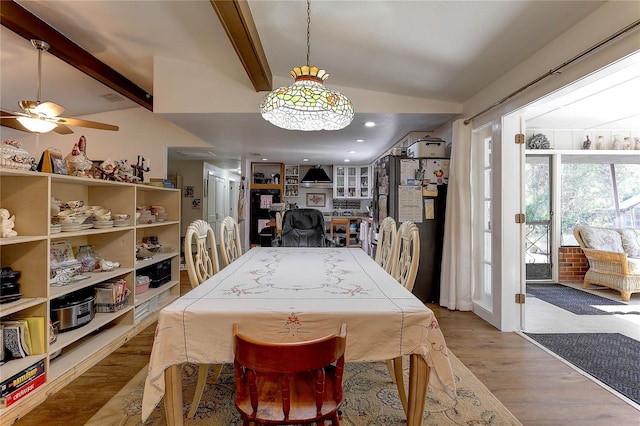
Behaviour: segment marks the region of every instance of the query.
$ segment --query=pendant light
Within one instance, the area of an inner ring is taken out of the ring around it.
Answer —
[[[341,93],[324,86],[323,81],[327,79],[329,75],[326,71],[310,65],[310,0],[307,0],[307,61],[306,66],[296,67],[290,73],[294,80],[290,86],[281,87],[272,91],[263,98],[260,104],[260,111],[263,118],[276,126],[289,130],[315,131],[320,130],[339,130],[349,125],[353,119],[354,114],[352,102]]]

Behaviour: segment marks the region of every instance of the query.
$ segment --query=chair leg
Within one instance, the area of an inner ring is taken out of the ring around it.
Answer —
[[[398,357],[393,360],[395,382],[397,385],[399,396],[404,410],[406,415],[408,412],[408,407],[407,396],[405,390],[404,382],[403,377],[403,366],[402,357]]]
[[[386,360],[386,365],[388,369],[389,373],[390,376],[393,383],[396,383],[395,375],[394,370],[394,364],[393,360]]]
[[[198,367],[198,377],[195,391],[190,410],[189,409],[188,418],[193,418],[196,412],[203,394],[207,379],[208,373],[208,364],[200,364]],[[222,368],[222,364],[217,364],[213,366],[214,368],[213,381],[217,381],[219,377]]]

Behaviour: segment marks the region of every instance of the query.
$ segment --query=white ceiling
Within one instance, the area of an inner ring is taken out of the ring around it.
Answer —
[[[462,103],[602,5],[603,1],[364,1],[313,0],[311,7],[311,62],[324,68],[332,75],[325,84]],[[26,8],[90,53],[147,91],[153,94],[153,57],[160,56],[213,66],[239,61],[208,0],[189,1],[18,1]],[[361,136],[362,127],[353,125],[374,118],[380,125],[368,134],[359,158],[369,162],[411,130],[433,130],[453,118],[448,114],[364,114],[356,112],[355,124],[336,132],[280,132],[266,144],[255,145],[267,131],[257,112],[237,115],[188,114],[174,119],[177,124],[210,143],[218,159],[248,157],[258,152],[274,161],[299,161],[301,154],[292,149],[303,139],[315,140],[321,147],[313,154],[325,164],[340,163],[346,154],[332,144],[318,141],[337,139],[354,140]],[[293,66],[304,65],[306,61],[306,3],[301,1],[250,0],[249,4],[273,76],[286,77]],[[55,101],[67,108],[63,116],[73,117],[136,106],[127,99],[106,100],[103,96],[114,92],[48,54],[44,54],[42,99]],[[2,26],[0,60],[1,104],[3,109],[16,109],[18,100],[36,98],[37,53],[28,42]],[[240,128],[245,142],[220,146],[233,134],[237,136]],[[535,118],[546,126],[556,126],[552,116],[540,114]],[[2,137],[20,137],[20,132],[2,128]],[[558,115],[565,120],[576,114],[559,110]],[[248,87],[252,87],[249,79],[243,76]],[[637,75],[631,79],[637,85]],[[340,89],[348,96],[348,89]]]

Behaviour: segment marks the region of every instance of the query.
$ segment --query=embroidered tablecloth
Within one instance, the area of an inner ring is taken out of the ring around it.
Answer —
[[[336,333],[343,322],[347,323],[346,361],[364,361],[385,360],[408,354],[422,354],[430,368],[430,384],[455,395],[455,385],[444,338],[433,312],[382,269],[360,248],[279,248],[255,247],[209,279],[160,311],[143,397],[142,418],[146,420],[164,394],[164,370],[170,366],[185,363],[212,364],[233,362],[232,324],[237,323],[243,334],[271,342],[288,342],[306,340]]]

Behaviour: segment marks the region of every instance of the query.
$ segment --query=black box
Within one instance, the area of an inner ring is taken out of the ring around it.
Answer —
[[[151,280],[150,288],[157,288],[171,280],[171,259],[166,259],[164,260],[149,266],[141,269],[137,271],[137,276],[148,276]]]

